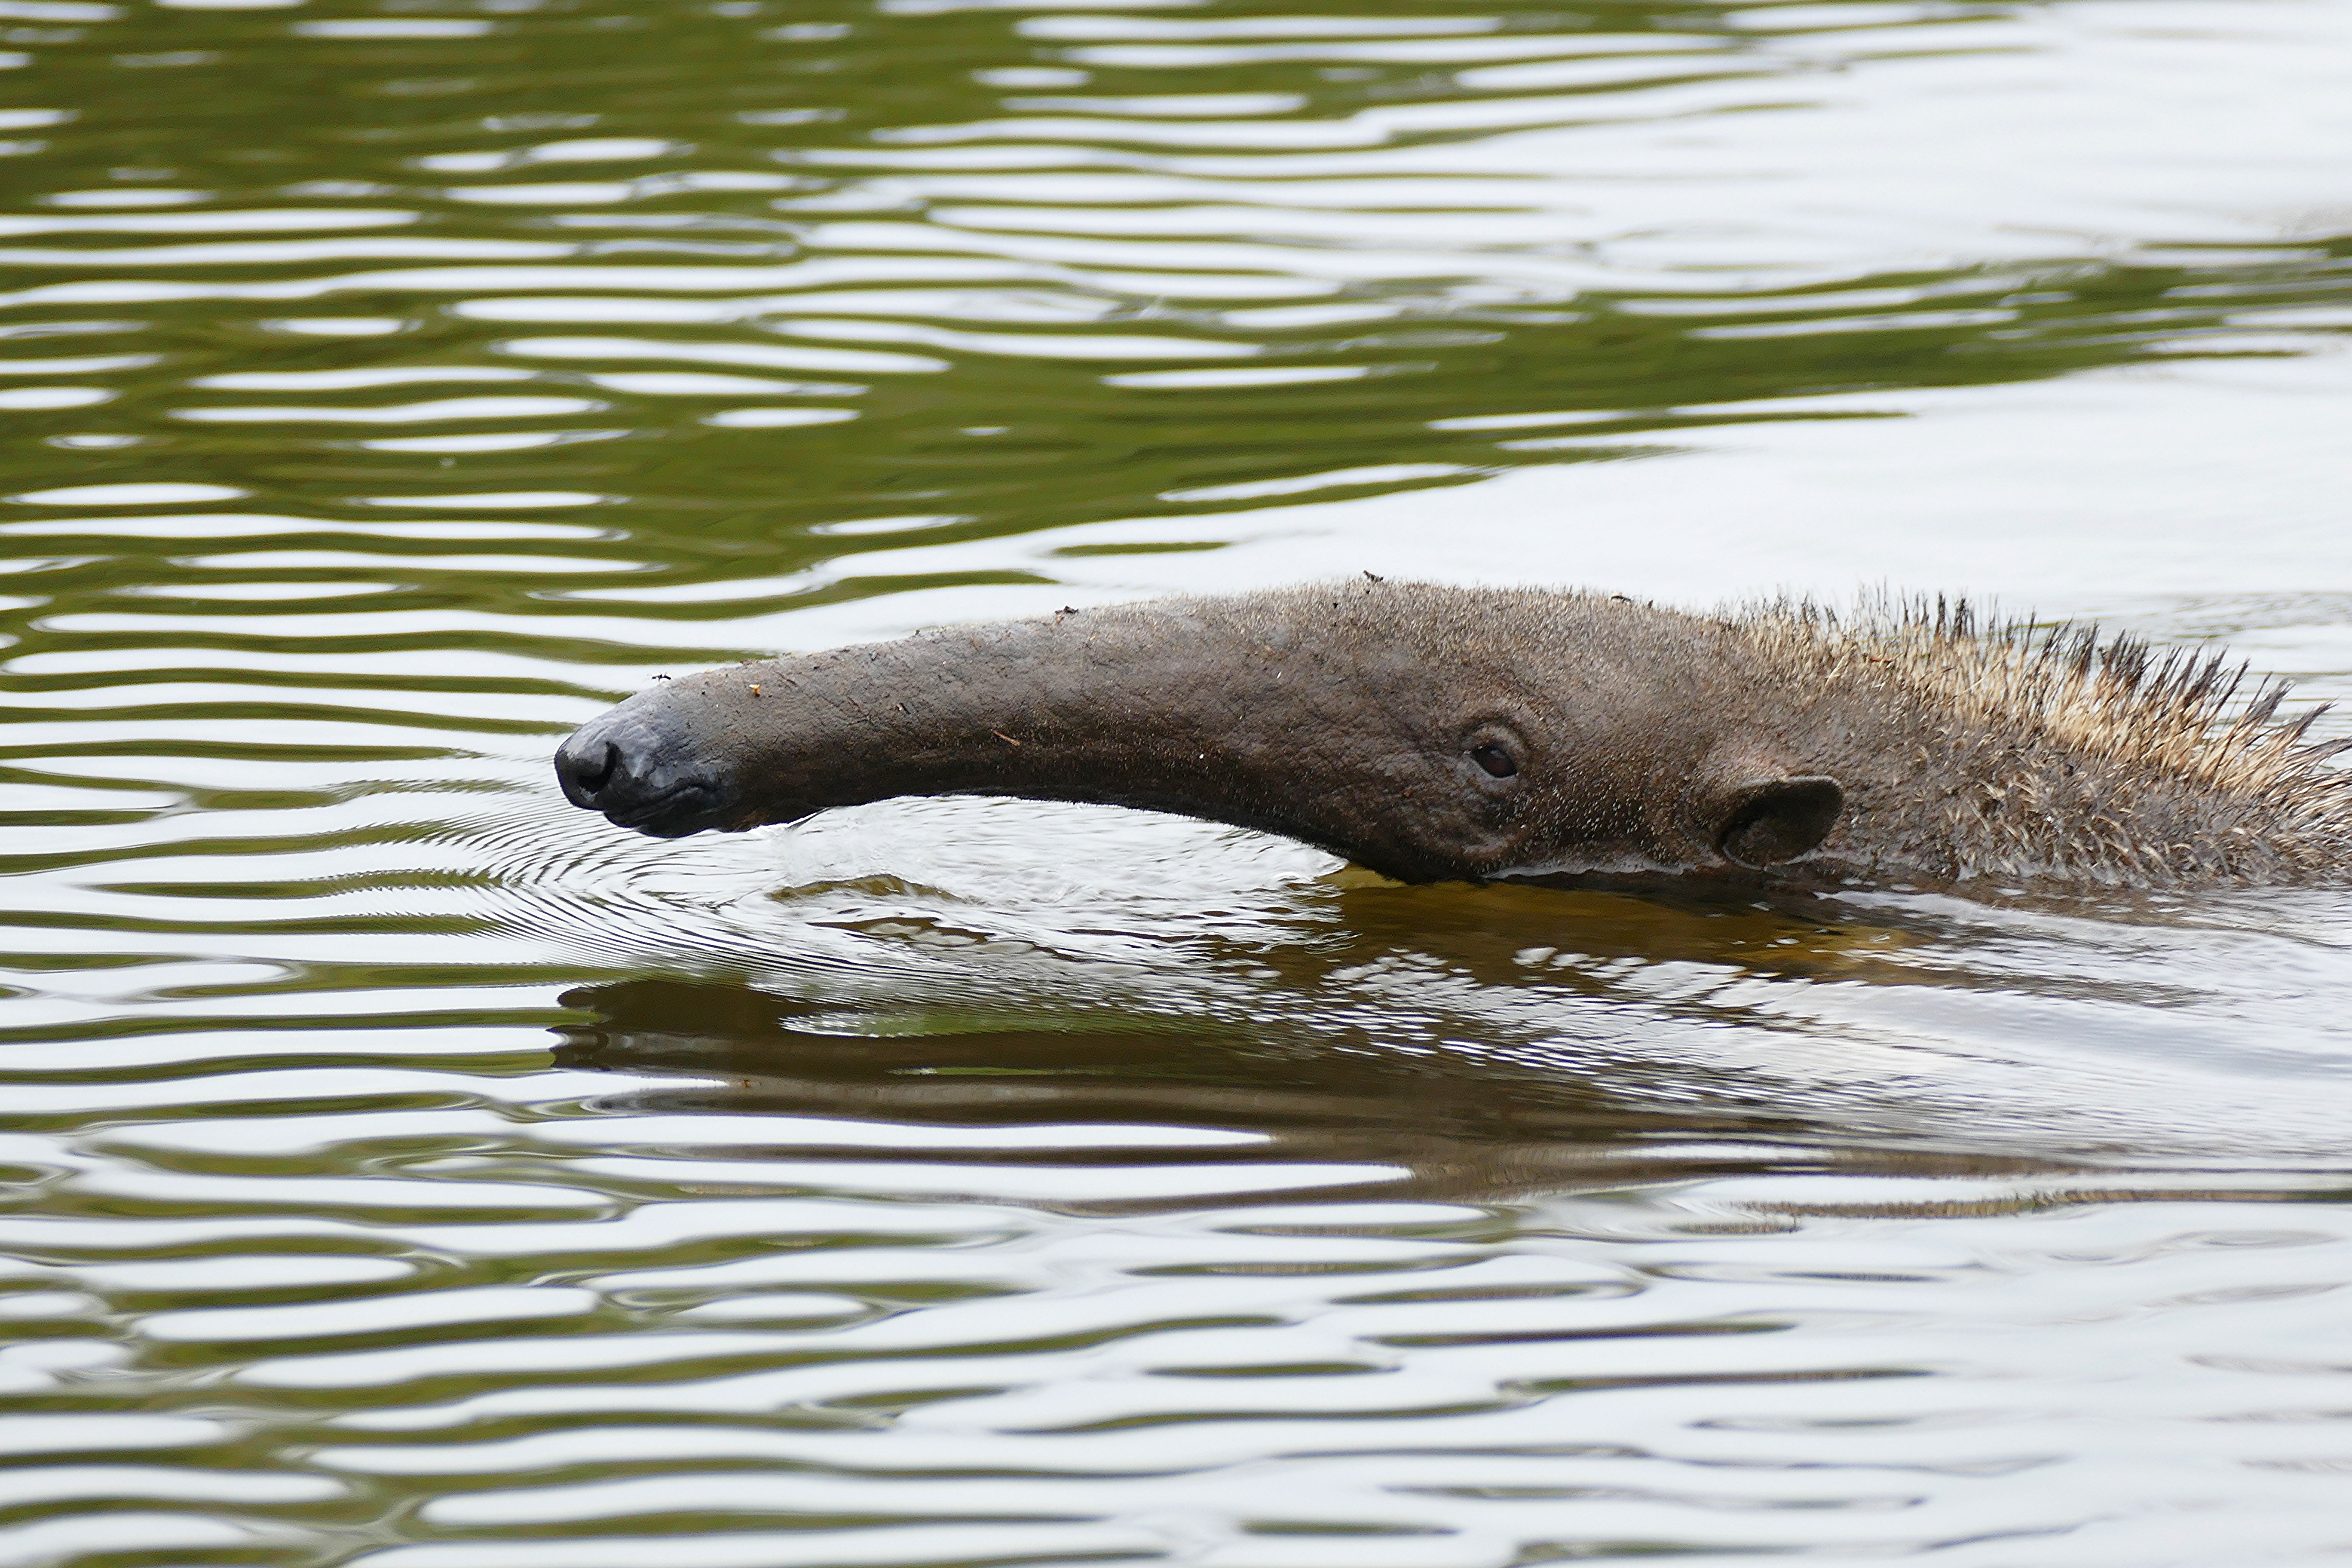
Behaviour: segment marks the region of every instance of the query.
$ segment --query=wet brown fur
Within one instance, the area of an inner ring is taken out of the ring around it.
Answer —
[[[2201,652],[2165,653],[2086,627],[1979,623],[1963,604],[1887,602],[1843,617],[1812,603],[1774,601],[1702,616],[1590,593],[1463,589],[1372,581],[1141,604],[939,633],[695,676],[645,694],[575,734],[558,763],[574,800],[658,835],[751,826],[899,794],[981,794],[1116,802],[1232,822],[1318,843],[1406,880],[1588,871],[1734,870],[1766,864],[1797,878],[2165,887],[2341,879],[2352,875],[2352,777],[2326,764],[2347,743],[2310,741],[2311,714],[2280,721],[2281,687]],[[1481,737],[1504,739],[1521,763],[1513,777],[1489,778],[1469,762]]]
[[[2157,886],[2328,879],[2352,873],[2352,775],[2328,765],[2352,741],[2308,739],[2324,705],[2280,719],[2289,685],[2215,651],[2158,648],[2128,635],[2103,637],[2096,625],[1979,619],[1963,599],[1870,601],[1846,618],[1816,603],[1782,601],[1746,606],[1731,616],[1789,682],[1876,708],[1891,721],[1906,713],[1923,792],[1906,837],[1936,874]]]

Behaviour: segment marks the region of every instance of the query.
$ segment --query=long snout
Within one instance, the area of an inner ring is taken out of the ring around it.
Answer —
[[[673,733],[656,709],[631,702],[580,726],[562,744],[554,757],[555,773],[566,796],[573,805],[603,813],[613,824],[659,837],[677,837],[725,825],[723,783],[688,736]]]
[[[1185,601],[962,628],[723,668],[661,682],[581,728],[562,744],[555,763],[567,797],[623,826],[660,837],[801,821],[817,812],[904,796],[982,795],[1118,804],[1220,821],[1324,845],[1389,874],[1421,879],[1476,870],[1496,856],[1465,860],[1453,799],[1465,763],[1452,754],[1426,757],[1413,737],[1454,726],[1461,695],[1391,628],[1381,605],[1360,606],[1362,626],[1334,609],[1381,590],[1369,585],[1223,601]],[[1370,637],[1383,662],[1369,676],[1358,644]]]

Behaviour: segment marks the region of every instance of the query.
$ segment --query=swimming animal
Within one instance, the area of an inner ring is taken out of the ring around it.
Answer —
[[[1571,873],[1758,872],[1816,882],[2014,882],[2097,887],[2168,887],[2352,879],[2352,775],[2326,764],[2352,741],[2311,741],[2313,712],[2281,720],[2283,687],[2200,651],[2163,653],[2084,627],[1981,623],[1964,605],[1912,601],[1850,616],[1785,601],[1706,616],[1585,592],[1469,589],[1367,580],[1221,597],[1177,598],[974,626],[724,668],[657,685],[576,730],[555,760],[568,798],[659,837],[796,820],[824,809],[903,795],[979,795],[1109,803],[1215,820],[1305,840],[1405,882]]]

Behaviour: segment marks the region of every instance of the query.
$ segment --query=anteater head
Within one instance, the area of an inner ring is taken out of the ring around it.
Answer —
[[[1423,881],[1538,872],[1776,867],[1811,854],[1837,826],[1845,793],[1790,733],[1754,722],[1747,679],[1706,623],[1595,596],[1459,591],[1400,584],[1353,584],[1223,599],[1172,601],[972,628],[725,669],[657,685],[575,731],[556,758],[566,795],[620,825],[661,837],[795,820],[820,810],[901,795],[984,795],[1112,803],[1222,821],[1307,840],[1401,879]]]

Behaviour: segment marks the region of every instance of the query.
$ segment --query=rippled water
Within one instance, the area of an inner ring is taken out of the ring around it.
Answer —
[[[1345,573],[1593,584],[1679,601],[1894,583],[2235,646],[2316,700],[2351,697],[2352,5],[2341,0],[1327,5],[1324,0],[0,0],[0,513],[5,1009],[0,1011],[0,1563],[500,1568],[821,1568],[1169,1560],[1218,1568],[1498,1568],[1564,1560],[1791,1553],[1999,1567],[2332,1561],[2352,1547],[2352,895],[2319,891],[2031,904],[1898,893],[1730,906],[1506,887],[1400,889],[1292,845],[1140,814],[993,802],[895,803],[755,836],[651,844],[564,806],[545,768],[555,735],[658,673],[980,616]]]

